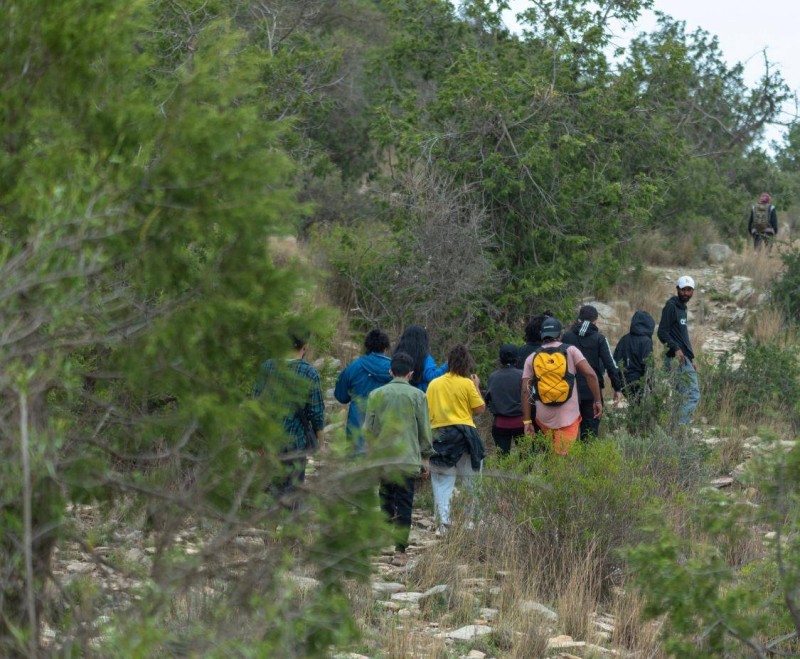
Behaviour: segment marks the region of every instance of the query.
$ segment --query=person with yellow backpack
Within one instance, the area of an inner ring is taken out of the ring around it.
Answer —
[[[578,390],[575,386],[576,372],[584,377],[593,397],[592,413],[595,420],[602,416],[603,406],[598,379],[594,370],[578,348],[560,341],[562,329],[561,323],[556,318],[546,318],[541,327],[542,346],[527,358],[524,364],[521,395],[525,435],[532,435],[536,432],[531,414],[531,400],[535,401],[535,425],[551,440],[554,451],[560,455],[566,455],[579,434],[581,418]]]
[[[778,232],[777,215],[775,206],[771,204],[771,198],[769,194],[765,192],[760,195],[758,203],[752,206],[748,226],[748,230],[754,241],[754,249],[759,249],[763,243],[769,249],[771,248],[772,240],[776,237]]]

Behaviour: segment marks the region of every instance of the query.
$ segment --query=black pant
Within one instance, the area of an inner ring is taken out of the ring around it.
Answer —
[[[307,458],[303,457],[286,461],[284,464],[288,472],[279,482],[272,485],[269,490],[282,504],[291,510],[296,511],[299,505],[298,490],[298,486],[304,482],[307,460]]]
[[[759,250],[762,244],[769,250],[771,250],[774,234],[767,232],[761,233],[753,233],[754,249]]]
[[[510,451],[513,439],[520,436],[524,435],[524,428],[512,428],[508,429],[504,428],[498,428],[494,426],[492,428],[492,437],[495,444],[502,455],[507,455]]]
[[[594,419],[593,403],[593,399],[579,401],[579,407],[581,416],[580,429],[580,441],[588,441],[599,436],[599,431],[600,419]]]
[[[412,513],[415,485],[415,476],[410,476],[400,480],[388,481],[380,480],[379,494],[381,501],[381,508],[386,514],[391,522],[397,527],[396,540],[396,551],[405,552],[408,545],[408,541],[412,520]]]

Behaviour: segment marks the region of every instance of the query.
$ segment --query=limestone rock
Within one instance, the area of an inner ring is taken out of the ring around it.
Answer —
[[[717,264],[722,263],[730,259],[734,254],[733,250],[728,246],[724,244],[713,244],[707,244],[704,250],[704,256],[707,261],[712,264]]]
[[[484,635],[489,634],[493,631],[492,627],[485,625],[468,625],[451,632],[444,634],[445,637],[454,640],[459,640],[468,641]]]
[[[583,303],[596,307],[596,308],[601,319],[607,324],[617,324],[619,319],[615,308],[608,304],[594,300],[590,300]]]
[[[548,649],[568,649],[585,647],[587,642],[581,641],[575,641],[571,636],[565,635],[560,635],[549,639],[547,645]]]
[[[419,592],[399,592],[391,595],[391,600],[395,601],[415,604],[423,597],[423,593]]]
[[[452,590],[450,586],[442,584],[433,587],[424,592],[417,602],[421,609],[424,609],[437,606],[448,607],[452,596]]]
[[[472,650],[466,655],[464,655],[464,659],[484,659],[488,656],[486,654],[478,650]]]
[[[320,357],[313,362],[312,365],[316,370],[320,371],[327,368],[328,369],[336,371],[341,370],[342,362],[340,359],[331,357]]]
[[[405,585],[397,582],[373,582],[371,587],[374,595],[392,595],[406,590]]]
[[[550,621],[557,621],[559,617],[557,613],[540,603],[528,600],[524,600],[519,603],[519,608],[522,613],[536,614]]]

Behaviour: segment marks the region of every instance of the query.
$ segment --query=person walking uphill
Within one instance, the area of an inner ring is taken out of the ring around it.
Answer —
[[[434,506],[440,532],[445,532],[451,523],[450,505],[457,474],[464,478],[471,496],[474,491],[474,476],[480,473],[485,452],[484,446],[475,426],[473,415],[483,413],[487,407],[480,393],[480,382],[478,376],[470,373],[475,364],[466,347],[460,344],[453,347],[448,356],[449,372],[431,381],[427,393],[431,424],[434,434],[433,448],[435,452],[430,459],[431,480],[434,498]]]
[[[580,309],[576,323],[561,337],[564,344],[577,346],[596,374],[601,392],[601,403],[604,384],[604,372],[608,372],[614,393],[614,402],[618,404],[622,395],[622,379],[618,368],[612,356],[610,347],[606,338],[597,327],[599,313],[593,305],[583,305]],[[599,435],[600,418],[595,418],[593,410],[595,398],[585,378],[578,371],[577,380],[581,418],[580,427],[580,439],[585,442]]]
[[[759,249],[763,242],[766,246],[771,249],[772,241],[777,235],[778,231],[778,226],[776,209],[771,203],[771,198],[769,194],[765,192],[760,195],[758,203],[752,206],[748,226],[748,231],[753,238],[754,244],[754,249]]]
[[[574,384],[576,372],[583,375],[593,396],[592,417],[598,419],[602,416],[603,408],[597,375],[577,347],[559,342],[562,326],[556,318],[547,318],[542,325],[541,334],[544,343],[541,348],[527,358],[524,366],[521,392],[524,428],[527,435],[535,434],[531,413],[531,396],[535,397],[535,421],[540,430],[551,440],[554,451],[560,455],[566,455],[578,436],[581,418],[578,391]]]
[[[372,391],[367,400],[363,429],[367,442],[367,449],[372,456],[385,459],[380,480],[379,492],[382,509],[397,528],[396,549],[401,555],[405,553],[412,521],[412,511],[416,476],[422,465],[422,458],[430,456],[432,437],[426,395],[408,382],[413,372],[413,360],[407,353],[399,352],[392,357],[390,370],[393,377],[391,382]]]
[[[304,481],[307,458],[305,453],[325,446],[323,431],[324,425],[324,404],[319,373],[304,358],[308,348],[308,341],[303,337],[295,334],[291,336],[293,351],[290,357],[285,360],[268,359],[263,363],[253,394],[254,398],[259,398],[266,393],[265,400],[282,404],[289,410],[282,420],[287,441],[280,451],[285,455],[282,461],[288,466],[289,472],[276,489],[278,496],[292,495],[297,490],[297,486]],[[290,506],[295,507],[297,501],[293,501]]]
[[[426,329],[418,325],[411,324],[404,330],[393,352],[405,352],[411,356],[414,361],[414,372],[410,383],[425,392],[431,381],[447,372],[447,363],[438,366],[430,353],[428,333]]]
[[[648,360],[653,352],[653,345],[652,338],[655,328],[655,321],[651,315],[645,311],[637,310],[631,320],[629,333],[622,337],[616,347],[613,356],[622,373],[624,393],[631,403],[638,401],[644,392],[647,379]]]
[[[506,344],[500,347],[499,357],[501,368],[490,374],[486,391],[485,400],[488,407],[494,416],[492,428],[492,438],[501,454],[509,454],[513,438],[522,436],[524,432],[521,402],[520,396],[522,375],[522,370],[515,366],[517,360],[518,350],[513,344]]]
[[[518,348],[517,368],[522,370],[526,359],[531,354],[540,348],[542,343],[542,338],[540,333],[542,324],[546,319],[553,316],[552,311],[547,310],[531,318],[526,325],[524,332],[525,343]]]
[[[694,356],[688,332],[688,315],[687,304],[694,294],[695,282],[691,276],[681,276],[676,283],[677,294],[669,299],[663,308],[657,334],[658,338],[667,348],[664,367],[674,369],[678,375],[676,387],[680,397],[680,407],[677,412],[677,422],[678,426],[688,424],[694,410],[700,401],[700,392],[697,374],[693,364]]]
[[[345,404],[349,403],[346,432],[347,438],[357,454],[364,451],[364,437],[361,429],[364,418],[364,408],[368,395],[374,390],[393,380],[390,374],[390,359],[385,353],[390,347],[389,337],[378,328],[368,331],[364,341],[365,353],[347,366],[340,374],[335,385],[334,396],[339,403]]]

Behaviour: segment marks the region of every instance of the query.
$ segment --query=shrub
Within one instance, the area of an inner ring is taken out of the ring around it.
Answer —
[[[648,540],[625,554],[647,601],[645,613],[653,618],[667,614],[665,625],[666,648],[672,655],[702,657],[783,654],[797,650],[797,634],[800,629],[800,569],[800,553],[798,507],[800,487],[800,450],[795,448],[785,455],[776,451],[759,460],[753,468],[752,478],[761,484],[763,501],[761,506],[752,506],[729,495],[708,489],[693,510],[689,524],[681,524],[680,533],[664,524],[661,513],[653,515]],[[770,527],[772,540],[763,546],[758,536]]]
[[[613,442],[597,440],[587,445],[576,444],[566,458],[551,452],[531,452],[531,440],[523,440],[509,456],[499,459],[496,464],[505,472],[503,477],[484,479],[483,502],[502,526],[505,522],[507,533],[485,533],[486,544],[498,543],[498,547],[489,547],[486,553],[519,553],[520,560],[528,562],[527,572],[540,580],[541,590],[554,596],[562,592],[576,564],[570,557],[580,560],[592,553],[596,571],[586,582],[598,584],[601,590],[610,585],[610,577],[620,564],[615,550],[636,541],[640,512],[653,502],[657,488],[654,480],[641,474],[637,464],[626,461]]]
[[[776,280],[773,284],[771,293],[774,302],[784,313],[787,318],[796,320],[800,315],[800,252],[798,250],[780,255],[785,269],[782,277]]]
[[[738,345],[736,350],[723,355],[716,365],[707,365],[703,370],[703,409],[711,418],[727,410],[746,423],[761,423],[770,422],[788,425],[796,433],[800,428],[800,409],[797,402],[800,398],[800,365],[797,358],[797,349],[791,346],[784,347],[774,344],[762,344],[749,340],[744,340]],[[741,363],[737,365],[734,358],[741,358]]]

